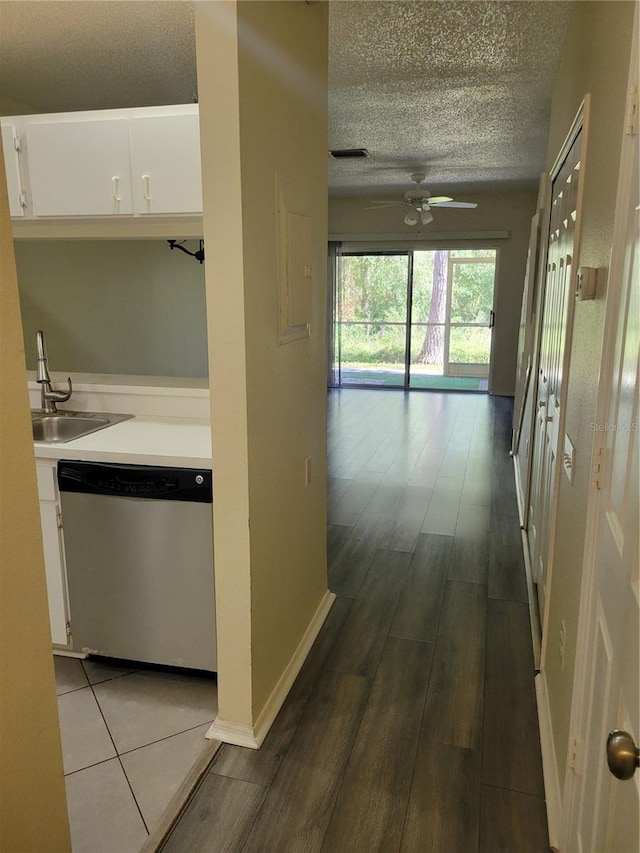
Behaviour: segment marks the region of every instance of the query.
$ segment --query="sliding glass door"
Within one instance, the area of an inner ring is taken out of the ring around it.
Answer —
[[[493,309],[495,266],[495,256],[487,257],[485,253],[471,254],[452,250],[450,259],[449,304],[447,309],[449,337],[445,363],[445,373],[450,376],[465,376],[488,377],[491,341],[491,330],[493,326]]]
[[[336,269],[332,338],[333,346],[331,372],[333,385],[486,390],[490,357],[496,254],[494,249],[412,250],[393,252],[343,253]]]
[[[406,332],[407,322],[409,253],[342,254],[341,273],[338,277],[334,324],[334,375],[339,376],[339,385],[375,385],[404,387],[406,380]]]

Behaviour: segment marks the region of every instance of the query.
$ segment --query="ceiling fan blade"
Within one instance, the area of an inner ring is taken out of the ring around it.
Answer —
[[[430,204],[440,204],[446,202],[450,202],[454,200],[450,197],[446,196],[434,196],[427,199]]]
[[[453,200],[451,201],[441,202],[437,202],[430,201],[430,205],[434,206],[448,208],[475,208],[478,206],[476,203],[462,202],[458,202]]]
[[[386,207],[401,207],[405,205],[405,202],[390,201],[372,201],[370,206],[366,207],[365,210],[380,209]]]

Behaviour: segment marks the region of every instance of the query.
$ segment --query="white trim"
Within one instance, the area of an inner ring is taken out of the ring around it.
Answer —
[[[535,304],[532,309],[535,316],[535,326],[532,333],[533,334],[528,392],[523,401],[523,422],[520,428],[521,435],[530,394],[531,403],[528,418],[528,428],[529,454],[526,460],[526,475],[523,491],[524,518],[528,520],[532,482],[534,438],[535,437],[538,387],[538,374],[541,344],[542,326],[540,319],[544,306],[549,245],[549,235],[551,208],[551,179],[549,173],[543,173],[541,177],[538,200],[538,214],[540,218],[540,235],[537,273],[534,284],[535,292]]]
[[[522,489],[522,481],[519,467],[517,463],[518,454],[516,450],[516,453],[511,452],[514,468],[514,474],[516,489],[516,494],[518,513],[521,530],[526,530],[525,513],[524,493]]]
[[[540,672],[534,679],[538,713],[546,806],[550,848],[557,850],[559,842],[560,815],[562,814],[562,805],[553,734],[550,706],[544,673]]]
[[[382,242],[389,241],[403,243],[421,241],[427,242],[440,241],[444,242],[470,240],[495,240],[508,239],[511,235],[510,230],[491,230],[487,231],[453,232],[415,232],[373,233],[351,233],[329,234],[328,240],[334,242],[354,243],[371,242]]]
[[[218,716],[216,718],[204,736],[208,739],[220,741],[231,744],[253,749],[258,749],[260,745],[257,740],[252,726],[245,724],[240,724],[222,720]]]
[[[623,131],[621,146],[610,260],[606,295],[604,329],[598,381],[595,422],[606,421],[609,399],[609,380],[614,371],[615,347],[622,287],[622,273],[627,245],[624,239],[626,218],[630,195],[633,189],[632,174],[635,153],[632,145],[627,144],[628,135]],[[590,654],[590,618],[594,605],[598,517],[602,493],[592,481],[588,490],[576,644],[576,652],[570,718],[570,741],[583,738],[588,724],[584,699],[590,681],[592,660]],[[579,807],[580,788],[574,774],[568,767],[570,749],[568,751],[564,791],[566,807],[562,813],[561,836],[563,847],[569,844],[575,812]],[[633,38],[629,63],[628,89],[638,81],[638,26],[640,11],[637,3],[634,14]],[[592,464],[604,442],[604,434],[595,431],[592,447]]]
[[[92,218],[57,218],[49,220],[37,219],[20,219],[12,218],[11,223],[14,240],[28,240],[32,239],[45,240],[150,240],[173,239],[202,239],[203,225],[202,215],[176,215],[172,217],[149,214],[132,214],[100,219]]]
[[[542,640],[540,658],[540,667],[544,669],[548,640],[548,627],[553,590],[554,559],[557,528],[557,515],[562,465],[558,464],[562,457],[562,444],[565,428],[567,401],[571,363],[572,342],[575,308],[575,300],[572,295],[576,288],[570,283],[575,280],[580,263],[582,216],[590,121],[591,94],[585,94],[574,121],[551,171],[551,190],[548,201],[550,208],[553,203],[553,186],[572,147],[582,132],[582,137],[580,145],[580,167],[582,175],[577,189],[576,206],[577,215],[574,228],[571,273],[571,278],[567,284],[569,288],[564,348],[562,364],[562,384],[559,405],[558,429],[554,450],[555,463],[553,472],[547,521],[548,541],[546,555],[545,602],[544,611],[541,615],[542,629]],[[541,332],[544,319],[544,300],[541,307],[539,327]],[[536,550],[540,539],[536,535]],[[548,246],[545,267],[548,260]]]
[[[534,662],[534,669],[540,670],[541,646],[541,629],[538,605],[533,578],[528,542],[528,536],[524,520],[524,510],[521,495],[521,478],[517,459],[514,455],[513,460],[516,485],[516,493],[521,532],[523,554],[524,560],[530,625]]]
[[[254,726],[221,720],[218,716],[205,735],[209,739],[217,739],[228,743],[250,748],[257,749],[261,746],[285,700],[313,645],[336,598],[334,593],[326,591],[303,636],[270,696],[261,711]]]

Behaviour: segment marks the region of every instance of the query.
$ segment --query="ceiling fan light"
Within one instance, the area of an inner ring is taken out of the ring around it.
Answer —
[[[432,222],[434,218],[432,214],[427,210],[423,210],[420,215],[422,225],[426,225]]]
[[[416,225],[418,222],[418,213],[412,210],[408,212],[404,218],[404,224],[409,225]]]

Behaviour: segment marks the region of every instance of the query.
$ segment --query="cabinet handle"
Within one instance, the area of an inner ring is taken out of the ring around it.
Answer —
[[[112,192],[113,198],[116,202],[120,202],[121,198],[118,193],[119,185],[119,180],[120,180],[119,176],[112,176]]]
[[[150,188],[150,177],[147,173],[142,176],[142,190],[143,198],[148,201],[151,201]]]

